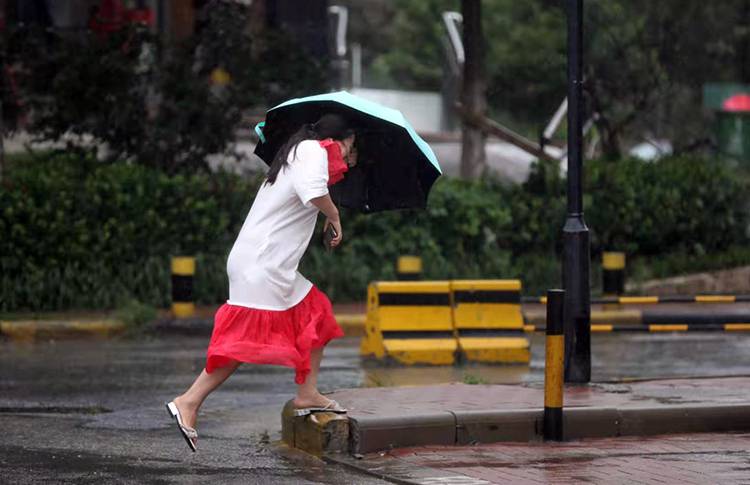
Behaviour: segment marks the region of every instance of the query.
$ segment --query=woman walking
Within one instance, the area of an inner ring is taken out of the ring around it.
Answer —
[[[339,181],[348,167],[356,164],[355,135],[342,116],[326,114],[313,124],[302,126],[280,149],[272,163],[265,182],[258,193],[228,258],[229,300],[216,312],[213,332],[208,348],[205,368],[186,392],[166,405],[191,450],[196,451],[197,433],[194,429],[199,409],[206,397],[231,375],[241,363],[282,365],[295,368],[298,390],[293,402],[298,416],[317,411],[347,412],[339,404],[321,395],[317,389],[317,378],[324,346],[332,339],[342,337],[343,333],[334,318],[331,303],[325,295],[297,271],[298,265],[312,237],[319,211],[326,216],[324,231],[328,233],[331,248],[339,245],[342,239],[342,230],[338,210],[328,192],[328,185]]]

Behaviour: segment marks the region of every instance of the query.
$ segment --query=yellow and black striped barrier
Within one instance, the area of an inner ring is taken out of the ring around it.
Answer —
[[[397,261],[397,279],[404,281],[411,281],[420,280],[422,276],[422,259],[418,256],[405,255],[399,257]]]
[[[649,332],[653,333],[662,332],[750,332],[750,322],[708,323],[641,323],[637,324],[621,323],[623,324],[591,323],[591,333],[624,332]],[[541,325],[527,324],[524,328],[526,332],[545,332],[545,326]]]
[[[604,252],[602,256],[602,287],[604,295],[611,296],[616,296],[624,293],[625,285],[625,253],[621,252]]]
[[[495,363],[528,363],[530,358],[529,342],[523,333],[523,317],[521,313],[520,300],[521,284],[520,280],[455,280],[450,282],[453,301],[453,323],[457,333],[459,351],[465,360],[474,362]]]
[[[450,283],[446,281],[432,281],[428,282],[374,282],[368,286],[368,303],[365,333],[361,346],[361,354],[379,359],[389,358],[401,364],[417,364],[450,365],[454,363],[458,345],[454,334],[450,293]]]
[[[698,295],[677,295],[655,296],[617,296],[597,298],[591,298],[591,304],[620,304],[624,305],[633,304],[643,305],[654,304],[679,303],[702,303],[706,304],[727,303],[750,303],[750,295],[743,294],[735,295],[722,295],[700,294]],[[546,297],[541,296],[529,296],[520,298],[522,303],[531,304],[546,304]]]
[[[193,280],[195,272],[195,258],[191,257],[173,257],[171,261],[172,304],[172,312],[176,318],[184,318],[193,316],[195,312],[195,308],[193,296]]]
[[[619,332],[682,332],[750,332],[750,323],[728,323],[726,324],[694,325],[686,324],[652,324],[644,325],[622,324],[591,324],[591,332],[596,333]],[[545,326],[527,324],[524,328],[526,332],[545,332]]]
[[[563,441],[563,387],[564,375],[563,371],[565,346],[563,331],[564,290],[548,290],[548,297],[546,321],[545,362],[545,380],[543,428],[544,440]]]

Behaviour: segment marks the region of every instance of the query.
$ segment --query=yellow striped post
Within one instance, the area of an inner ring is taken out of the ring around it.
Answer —
[[[410,255],[399,256],[397,263],[397,276],[399,280],[406,281],[412,281],[421,279],[422,271],[422,262],[421,257]]]
[[[195,312],[195,307],[193,297],[193,280],[195,272],[195,258],[191,257],[180,256],[180,257],[172,257],[171,264],[172,298],[172,312],[176,318],[184,318],[193,316]]]
[[[545,440],[562,441],[563,437],[563,387],[564,343],[563,326],[564,290],[548,290],[545,354],[546,352],[545,367],[545,384],[543,430]]]
[[[618,296],[624,293],[625,278],[624,274],[625,264],[625,253],[619,252],[604,252],[602,258],[602,264],[603,270],[602,274],[603,294],[606,296]]]

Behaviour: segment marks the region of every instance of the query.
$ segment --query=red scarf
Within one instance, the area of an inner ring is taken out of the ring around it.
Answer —
[[[331,138],[319,141],[320,146],[326,150],[328,155],[328,165],[329,175],[328,186],[332,185],[340,181],[344,178],[344,173],[348,171],[348,166],[344,160],[341,151],[340,145]]]

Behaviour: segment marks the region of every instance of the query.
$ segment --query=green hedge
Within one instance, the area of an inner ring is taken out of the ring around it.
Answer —
[[[4,180],[0,196],[0,310],[114,307],[131,297],[163,307],[169,303],[169,259],[171,255],[194,254],[199,256],[199,269],[217,268],[234,237],[256,190],[258,180],[245,180],[225,174],[170,177],[155,170],[132,164],[104,165],[92,160],[64,156],[45,160],[16,163]],[[222,290],[216,287],[218,280],[225,286],[224,278],[203,274],[196,290],[202,301],[215,301]]]
[[[69,155],[48,159],[15,161],[3,180],[0,195],[0,311],[65,309],[70,308],[111,308],[133,299],[161,307],[169,305],[169,257],[188,253],[198,257],[195,294],[200,303],[218,303],[227,297],[225,260],[261,180],[227,174],[172,176],[133,163],[105,164]],[[538,165],[525,185],[510,186],[486,179],[470,182],[442,177],[435,185],[426,211],[402,211],[364,216],[343,211],[344,245],[330,255],[323,250],[317,232],[300,270],[337,301],[361,300],[369,280],[395,278],[394,262],[399,254],[414,253],[422,255],[427,278],[520,277],[528,293],[537,293],[559,284],[560,229],[565,217],[564,181],[547,165]],[[625,250],[630,256],[650,258],[667,254],[681,255],[670,259],[681,270],[689,270],[693,257],[707,268],[706,257],[747,243],[746,184],[718,162],[693,158],[672,158],[653,163],[630,160],[586,163],[586,221],[592,229],[592,258],[605,249]],[[743,253],[730,259],[741,263]]]

